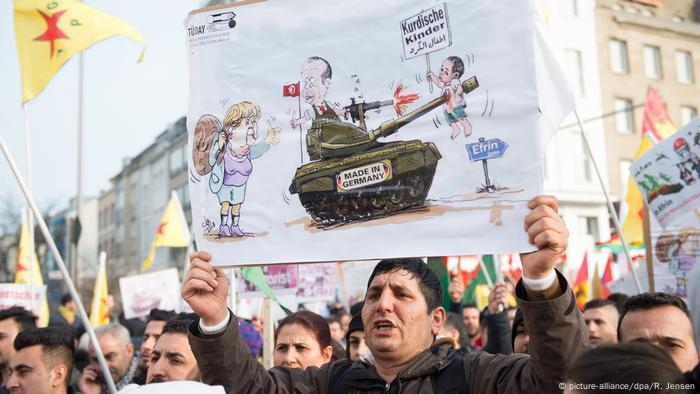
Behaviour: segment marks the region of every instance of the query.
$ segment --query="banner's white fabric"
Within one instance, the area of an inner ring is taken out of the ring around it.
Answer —
[[[560,116],[558,108],[542,122],[543,100],[537,92],[546,88],[548,103],[556,97],[556,89],[540,85],[549,83],[545,71],[536,72],[535,57],[549,53],[534,31],[532,2],[519,0],[470,0],[448,1],[405,0],[334,2],[272,0],[194,12],[185,20],[190,73],[190,99],[187,121],[193,228],[198,248],[212,253],[214,265],[239,265],[348,260],[395,257],[520,252],[533,250],[522,227],[529,199],[541,192],[541,158],[548,133],[537,130]],[[539,67],[551,67],[551,59],[540,60]]]
[[[127,319],[143,317],[148,316],[150,310],[156,308],[166,310],[171,310],[180,311],[181,298],[180,293],[180,283],[177,268],[172,268],[164,270],[157,271],[120,278],[119,283],[124,314]]]

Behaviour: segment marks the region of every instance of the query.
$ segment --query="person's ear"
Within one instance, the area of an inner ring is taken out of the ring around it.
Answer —
[[[127,351],[131,354],[133,354],[134,349],[134,345],[131,343],[130,342],[127,346]]]
[[[438,335],[442,329],[446,320],[446,313],[444,308],[441,306],[436,308],[431,312],[432,326],[431,332],[433,336]]]
[[[68,374],[68,367],[64,364],[58,364],[53,367],[50,373],[50,383],[51,387],[58,387],[64,385],[66,380],[69,379]]]
[[[322,350],[322,354],[324,361],[324,363],[327,363],[331,361],[333,354],[333,350],[332,346],[329,345]]]

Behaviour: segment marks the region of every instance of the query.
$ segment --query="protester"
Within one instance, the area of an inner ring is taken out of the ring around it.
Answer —
[[[14,348],[16,352],[12,357],[10,363],[10,375],[7,382],[7,388],[11,394],[61,394],[74,393],[69,384],[73,366],[74,346],[72,334],[69,328],[51,327],[45,328],[34,328],[23,331],[17,335],[14,341]]]
[[[331,336],[334,340],[338,341],[342,344],[344,341],[345,336],[345,332],[342,327],[342,324],[339,317],[335,316],[330,316],[327,320],[329,327]]]
[[[479,335],[480,333],[480,311],[476,304],[472,303],[463,304],[462,311],[463,322],[466,328],[466,332],[468,337],[470,346],[474,346],[476,348],[477,343],[480,339]],[[453,298],[453,306],[455,302]],[[455,310],[452,307],[451,310]]]
[[[466,333],[466,328],[464,325],[462,317],[456,313],[452,312],[447,312],[445,322],[439,334],[445,337],[453,338],[453,347],[456,349],[471,347]]]
[[[273,359],[274,366],[280,366],[305,369],[310,366],[318,367],[330,361],[333,356],[333,352],[329,327],[324,318],[317,314],[309,311],[298,311],[281,320],[275,332],[275,345]]]
[[[347,347],[346,348],[346,358],[353,360],[358,360],[362,356],[369,352],[365,339],[364,328],[361,314],[357,314],[352,318],[348,327],[348,332],[346,336]]]
[[[257,359],[262,355],[263,345],[263,339],[259,332],[255,328],[252,324],[248,322],[243,320],[239,320],[239,331],[250,352],[251,356]]]
[[[2,374],[2,387],[5,387],[7,382],[7,371],[9,366],[10,358],[15,354],[14,341],[18,333],[29,329],[36,328],[37,317],[31,312],[21,307],[14,306],[0,311],[0,374]]]
[[[350,322],[353,316],[344,309],[336,316],[338,316],[344,336],[347,334],[349,327]]]
[[[199,381],[199,373],[196,360],[193,354],[188,341],[188,326],[196,320],[197,316],[190,314],[182,314],[177,317],[168,321],[165,325],[152,353],[148,370],[147,381],[148,384],[153,383],[188,380],[191,381]]]
[[[619,320],[619,313],[615,304],[612,300],[594,299],[585,304],[584,309],[584,320],[587,326],[589,335],[589,340],[592,346],[598,346],[604,344],[613,344],[617,343],[617,328]]]
[[[668,352],[681,371],[688,371],[693,369],[699,361],[698,350],[694,338],[693,330],[688,309],[684,301],[679,297],[664,293],[644,293],[631,297],[625,302],[618,326],[618,339],[620,343],[633,342],[648,342],[663,348]]]
[[[569,360],[576,357],[585,350],[588,344],[581,314],[572,306],[574,297],[564,277],[552,268],[560,255],[566,248],[568,233],[562,219],[557,214],[557,201],[551,197],[537,197],[527,204],[533,211],[526,216],[525,224],[530,241],[539,249],[534,252],[522,254],[523,278],[516,291],[528,331],[538,336],[530,348],[531,358],[522,355],[496,356],[483,352],[461,355],[451,348],[451,342],[435,338],[445,319],[445,311],[442,306],[442,289],[436,274],[420,259],[382,260],[375,268],[369,280],[362,314],[368,346],[371,352],[360,361],[342,360],[303,372],[299,369],[275,367],[267,371],[250,356],[238,332],[237,318],[226,307],[228,284],[223,270],[210,266],[211,255],[203,251],[191,255],[191,263],[182,288],[182,297],[200,317],[200,321],[190,327],[190,342],[205,383],[223,385],[227,392],[310,392],[327,393],[388,392],[417,393],[433,387],[435,392],[558,392]]]
[[[604,392],[687,393],[694,392],[695,385],[686,379],[670,357],[663,349],[643,343],[627,343],[618,345],[606,345],[595,348],[581,355],[571,366],[566,376],[566,381],[564,393],[570,394]]]
[[[151,354],[159,337],[160,337],[166,322],[175,316],[174,311],[170,311],[158,309],[152,309],[147,317],[146,324],[141,343],[140,352],[140,356],[139,371],[134,379],[134,383],[142,385],[146,382],[147,371],[151,360]]]
[[[78,313],[78,309],[70,294],[65,294],[61,297],[60,304],[55,312],[51,314],[49,321],[51,325],[65,325],[75,329],[82,326],[81,320],[77,314]]]
[[[103,353],[112,378],[118,390],[131,383],[138,372],[139,356],[131,342],[128,330],[118,323],[111,323],[98,327],[95,331],[99,345]],[[90,365],[85,368],[79,384],[79,389],[82,394],[97,394],[109,392],[96,357],[94,348],[91,343],[89,350],[91,361]]]
[[[512,338],[511,342],[514,353],[529,354],[529,336],[525,329],[522,313],[520,309],[516,309],[516,312],[514,316],[512,331]]]

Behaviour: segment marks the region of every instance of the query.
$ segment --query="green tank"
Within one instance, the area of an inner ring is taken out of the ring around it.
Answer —
[[[359,125],[343,121],[332,111],[328,111],[314,120],[306,136],[307,149],[311,162],[298,167],[289,189],[291,194],[298,194],[301,203],[312,218],[320,224],[328,225],[363,220],[386,215],[408,208],[423,205],[432,183],[438,160],[442,157],[434,143],[416,140],[382,143],[378,138],[388,136],[448,101],[445,94],[398,118],[386,121],[375,129],[367,131],[364,116],[366,111],[393,104],[393,101],[352,104],[344,108],[346,116],[351,116]],[[475,76],[461,83],[465,95],[479,86]]]

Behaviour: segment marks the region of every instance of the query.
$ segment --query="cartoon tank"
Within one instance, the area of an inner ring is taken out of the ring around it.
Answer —
[[[352,123],[342,121],[335,115],[316,117],[306,136],[307,149],[311,162],[298,167],[289,189],[290,193],[299,195],[300,202],[306,210],[318,223],[328,225],[363,220],[386,215],[411,207],[423,205],[432,183],[440,153],[434,143],[415,140],[409,141],[379,142],[380,137],[388,136],[447,102],[449,96],[443,95],[404,115],[384,122],[376,128],[367,132],[365,120],[365,111],[392,104],[392,102],[354,103],[344,109],[355,121],[359,121],[359,127]],[[479,86],[475,76],[462,83],[463,93],[467,94]]]

